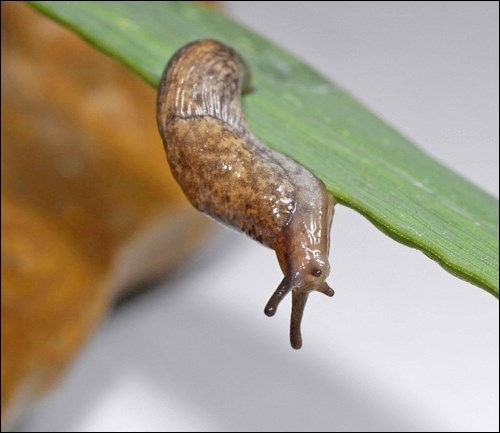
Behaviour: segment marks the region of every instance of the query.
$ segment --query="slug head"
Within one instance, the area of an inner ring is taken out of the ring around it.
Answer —
[[[281,283],[271,297],[265,308],[265,314],[268,316],[274,316],[281,301],[291,290],[292,294],[292,307],[290,329],[290,338],[291,346],[295,349],[299,349],[302,347],[301,324],[303,314],[309,293],[313,291],[318,291],[330,297],[334,296],[334,290],[327,285],[326,280],[329,274],[329,268],[328,261],[309,261],[293,274],[285,276]]]

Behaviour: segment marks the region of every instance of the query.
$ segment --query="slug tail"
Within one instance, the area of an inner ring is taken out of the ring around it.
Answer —
[[[243,117],[240,100],[241,92],[250,90],[250,77],[249,68],[241,57],[233,49],[214,40],[201,40],[189,44],[178,51],[169,62],[163,74],[157,100],[159,129],[164,131],[170,121],[174,118],[187,118],[208,116],[219,119],[237,130],[247,130]]]

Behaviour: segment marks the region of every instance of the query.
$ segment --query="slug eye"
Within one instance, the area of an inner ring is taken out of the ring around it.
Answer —
[[[320,269],[316,268],[312,270],[312,275],[316,277],[320,277],[322,275],[322,271]]]

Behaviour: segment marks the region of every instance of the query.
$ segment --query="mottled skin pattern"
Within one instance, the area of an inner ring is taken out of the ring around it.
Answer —
[[[161,79],[157,105],[158,123],[172,173],[195,208],[226,224],[244,232],[261,243],[275,250],[284,278],[264,309],[268,316],[274,315],[279,303],[288,292],[292,291],[292,308],[290,336],[292,347],[299,349],[302,344],[300,325],[308,294],[315,290],[332,297],[334,293],[325,281],[329,273],[329,237],[334,202],[321,181],[292,159],[263,145],[250,132],[243,118],[240,101],[241,90],[247,87],[249,79],[248,69],[241,57],[232,49],[216,41],[204,40],[189,44],[178,51],[169,62]]]

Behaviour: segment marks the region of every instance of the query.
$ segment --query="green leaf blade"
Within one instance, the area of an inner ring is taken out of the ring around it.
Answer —
[[[289,54],[220,14],[187,2],[67,2],[33,1],[32,6],[67,26],[104,52],[118,59],[152,85],[156,87],[165,64],[173,53],[184,44],[197,39],[215,38],[236,48],[251,65],[254,92],[244,98],[245,114],[254,133],[262,142],[296,159],[321,178],[338,201],[362,213],[381,230],[398,241],[421,250],[453,274],[483,288],[498,297],[498,220],[498,200],[434,160],[356,101],[347,93]]]

